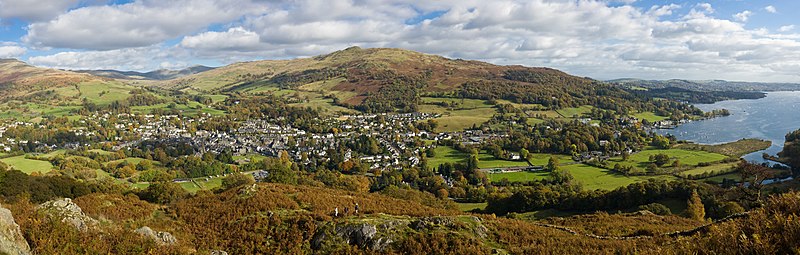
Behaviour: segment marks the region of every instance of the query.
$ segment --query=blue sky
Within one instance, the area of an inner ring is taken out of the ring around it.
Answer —
[[[448,57],[481,60],[499,64],[516,64],[557,68],[576,75],[605,79],[628,77],[651,79],[719,79],[753,81],[800,82],[800,16],[800,1],[792,0],[518,0],[443,0],[435,1],[413,0],[136,0],[115,1],[95,0],[0,0],[0,58],[16,58],[38,66],[66,69],[111,69],[147,71],[161,68],[176,69],[198,64],[217,66],[240,61],[305,57],[323,54],[351,46],[404,48]]]

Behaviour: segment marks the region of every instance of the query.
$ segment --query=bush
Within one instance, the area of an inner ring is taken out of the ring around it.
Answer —
[[[640,210],[646,210],[658,215],[668,215],[672,214],[671,210],[666,206],[662,204],[658,203],[650,203],[652,204],[642,205],[637,208]]]

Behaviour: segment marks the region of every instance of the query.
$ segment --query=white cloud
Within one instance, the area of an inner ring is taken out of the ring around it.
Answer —
[[[777,9],[774,6],[770,5],[764,8],[767,12],[772,13],[777,13]]]
[[[786,26],[782,26],[777,30],[780,32],[787,32],[791,31],[795,29],[795,25],[784,25]]]
[[[224,32],[207,32],[192,36],[188,36],[183,38],[180,45],[186,48],[193,49],[220,51],[242,51],[244,52],[257,50],[263,45],[260,41],[259,35],[254,32],[249,31],[242,27],[234,27],[236,28],[231,28]]]
[[[79,0],[0,0],[0,18],[17,18],[30,21],[47,21],[65,12],[70,8],[76,6],[79,2]]]
[[[715,10],[710,3],[699,3],[694,7],[697,9],[701,9],[699,10],[708,14],[711,14],[715,12]]]
[[[563,1],[539,0],[447,0],[433,1],[411,0],[296,0],[251,2],[240,0],[243,5],[260,5],[252,12],[233,14],[225,22],[191,21],[191,29],[161,21],[144,21],[139,25],[100,35],[107,39],[91,43],[94,50],[129,46],[109,39],[113,35],[120,35],[128,41],[145,40],[135,36],[151,31],[159,31],[145,41],[130,45],[157,45],[105,51],[74,51],[30,58],[33,63],[71,69],[104,68],[143,70],[161,68],[179,68],[201,60],[225,64],[238,61],[265,59],[280,59],[318,55],[356,45],[363,47],[397,47],[456,58],[475,59],[501,64],[518,64],[558,68],[573,74],[601,79],[623,77],[752,80],[796,81],[800,79],[795,68],[800,58],[800,35],[776,33],[763,29],[747,29],[742,19],[713,17],[714,10],[710,4],[684,5],[685,10],[675,4],[642,8],[601,0]],[[159,19],[158,13],[175,14],[161,9],[184,10],[170,5],[163,8],[155,8],[156,3],[144,1],[133,4],[146,7],[141,11],[131,11],[136,17]],[[159,38],[181,38],[176,46],[166,45]],[[216,23],[225,28],[218,31],[207,31],[209,23]],[[57,18],[54,22],[61,20],[80,11],[76,10]],[[789,32],[794,26],[786,26],[778,31]],[[114,6],[117,12],[130,7]],[[182,20],[191,15],[178,15],[177,19]],[[197,7],[196,12],[203,13],[204,7]],[[753,12],[747,12],[744,17],[749,18]],[[429,15],[432,11],[442,15]],[[134,18],[120,17],[124,21]]]
[[[154,69],[153,63],[163,62],[173,58],[180,57],[168,48],[157,46],[148,46],[150,47],[132,48],[104,51],[87,51],[83,52],[75,51],[60,52],[52,55],[30,57],[28,60],[31,64],[55,68],[75,70],[94,69],[138,70],[140,71]]]
[[[0,59],[7,58],[17,58],[23,55],[27,52],[27,49],[23,47],[19,46],[14,43],[6,42],[0,42]]]
[[[747,22],[749,19],[749,17],[753,15],[753,12],[749,11],[750,10],[746,10],[739,13],[733,15],[734,18],[739,21],[743,22]]]
[[[214,23],[226,23],[240,19],[243,15],[256,14],[265,10],[247,0],[182,0],[170,1],[148,0],[140,0],[129,4],[106,6],[94,6],[77,9],[59,16],[52,21],[29,24],[28,34],[24,37],[24,41],[35,46],[46,47],[103,50],[148,46],[201,30]]]

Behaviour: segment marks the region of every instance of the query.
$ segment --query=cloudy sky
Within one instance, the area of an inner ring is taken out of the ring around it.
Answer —
[[[460,0],[83,0],[0,0],[0,58],[17,58],[35,65],[68,69],[109,69],[145,71],[163,68],[176,69],[198,64],[217,66],[248,60],[295,58],[322,54],[352,46],[371,47],[397,47],[455,58],[482,60],[498,64],[516,64],[553,67],[577,75],[603,79],[630,77],[653,79],[683,78],[758,81],[800,82],[800,1],[791,0]]]

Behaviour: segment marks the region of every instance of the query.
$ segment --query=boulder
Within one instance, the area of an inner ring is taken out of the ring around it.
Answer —
[[[173,235],[168,232],[155,231],[148,227],[144,226],[134,231],[141,235],[149,238],[153,240],[160,245],[173,245],[177,243],[177,239]]]
[[[330,228],[324,228],[318,232],[317,232],[312,240],[312,247],[316,249],[322,246],[324,241],[339,239],[349,244],[356,245],[360,247],[377,251],[382,251],[387,248],[390,244],[394,242],[393,238],[388,236],[378,235],[378,229],[375,225],[367,223],[355,223],[351,224],[339,225],[334,227],[332,233],[329,232]]]
[[[217,250],[212,250],[210,253],[210,255],[227,255],[229,254],[225,251]]]
[[[68,197],[63,199],[60,199],[49,201],[38,206],[37,208],[43,211],[53,217],[61,218],[63,222],[71,224],[77,229],[81,231],[87,231],[90,227],[94,227],[98,224],[97,220],[91,218],[84,214],[79,206],[71,201]]]
[[[19,227],[16,223],[11,213],[8,209],[0,207],[0,254],[19,255],[24,255],[31,254],[29,245],[26,240],[25,240]]]

